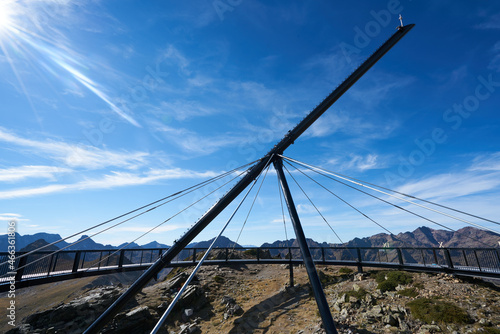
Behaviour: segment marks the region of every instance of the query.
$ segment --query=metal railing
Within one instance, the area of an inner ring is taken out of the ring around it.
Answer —
[[[319,264],[332,265],[355,266],[360,270],[364,267],[397,268],[404,270],[435,272],[444,272],[468,275],[500,278],[500,248],[415,248],[403,247],[399,248],[387,247],[310,247],[314,261]],[[48,251],[40,251],[17,259],[14,264],[15,270],[11,270],[9,262],[0,266],[0,292],[5,291],[14,277],[18,288],[67,279],[126,271],[144,270],[164,254],[167,248],[140,249],[121,249],[62,251],[55,253]],[[230,263],[237,264],[250,264],[254,263],[269,264],[299,264],[303,262],[299,247],[248,247],[246,248],[213,248],[205,265]],[[170,263],[169,267],[195,265],[207,249],[203,248],[186,248]],[[8,261],[8,253],[0,251],[0,263]],[[15,272],[15,277],[8,272]],[[17,253],[18,257],[24,253]]]

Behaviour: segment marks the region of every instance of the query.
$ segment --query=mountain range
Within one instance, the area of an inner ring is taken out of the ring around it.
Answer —
[[[418,228],[412,232],[405,232],[394,235],[382,233],[363,238],[356,238],[344,244],[337,244],[319,243],[311,239],[307,240],[309,246],[314,247],[340,246],[345,247],[382,247],[386,246],[395,247],[448,247],[483,248],[500,247],[500,235],[492,232],[479,229],[472,227],[465,227],[456,231],[436,230],[424,226]],[[84,235],[75,244],[70,244],[65,241],[62,241],[53,246],[60,248],[64,248],[70,250],[94,250],[120,248],[126,246],[127,248],[167,248],[170,246],[155,241],[142,245],[131,243],[128,247],[125,243],[118,246],[104,245],[96,242],[89,237]],[[52,243],[62,239],[59,234],[42,233],[38,233],[31,235],[21,235],[16,233],[16,247],[18,251],[22,250],[27,247],[33,250],[33,243],[43,240],[47,243]],[[294,239],[287,240],[278,240],[271,243],[265,243],[260,246],[264,248],[273,247],[297,247],[299,243]],[[249,246],[244,247],[221,235],[214,247],[222,248],[229,247],[244,248]],[[190,244],[187,248],[208,248],[213,239]],[[0,250],[7,250],[8,242],[7,235],[0,235]]]

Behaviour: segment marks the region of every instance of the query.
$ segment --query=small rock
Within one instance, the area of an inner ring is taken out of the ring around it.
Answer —
[[[435,325],[422,325],[418,333],[436,333],[441,332],[441,328],[439,326]]]
[[[383,317],[383,323],[387,324],[391,326],[397,326],[399,324],[398,320],[391,315],[387,315]]]

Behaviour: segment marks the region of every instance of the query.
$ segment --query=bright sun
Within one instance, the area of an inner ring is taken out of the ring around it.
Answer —
[[[14,9],[15,3],[16,2],[7,0],[5,1],[0,2],[0,33],[3,33],[9,30],[12,26],[14,22],[15,11]]]

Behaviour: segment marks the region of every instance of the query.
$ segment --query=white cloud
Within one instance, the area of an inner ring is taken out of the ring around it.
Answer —
[[[443,199],[456,198],[464,196],[479,194],[496,189],[500,186],[500,172],[487,173],[465,172],[460,173],[452,173],[435,175],[424,179],[406,184],[398,188],[400,192],[413,195],[421,198],[430,199],[434,199],[439,198]]]
[[[495,13],[497,14],[490,15],[483,17],[485,18],[484,22],[481,23],[475,26],[475,28],[480,29],[500,29],[500,13]]]
[[[46,178],[44,179],[54,180],[56,174],[64,173],[68,173],[73,170],[66,168],[62,168],[50,166],[20,166],[22,167],[17,167],[5,169],[0,169],[0,182],[8,182],[19,181],[30,178]]]
[[[152,229],[154,227],[142,226],[121,226],[123,227],[118,227],[113,229],[113,232],[132,232],[145,233]],[[166,226],[161,226],[157,228],[150,232],[151,233],[161,233],[168,232],[187,227],[183,225],[164,225]]]
[[[497,42],[493,47],[492,52],[493,56],[488,66],[488,68],[493,70],[500,71],[500,42]]]
[[[235,143],[243,142],[247,140],[247,136],[240,136],[228,134],[223,134],[216,136],[201,135],[193,131],[183,128],[176,128],[168,126],[154,120],[149,120],[152,130],[157,133],[163,138],[177,145],[185,151],[197,154],[206,155],[217,151],[222,148],[235,145]]]
[[[9,222],[14,220],[15,221],[29,221],[29,219],[22,218],[21,219],[22,215],[14,213],[0,213],[0,221],[5,221]]]
[[[407,76],[396,76],[392,74],[381,73],[377,73],[377,75],[372,75],[366,78],[370,80],[363,81],[349,90],[350,96],[356,100],[362,103],[368,108],[372,108],[381,102],[386,101],[389,94],[394,94],[395,91],[411,84],[414,80],[414,78]]]
[[[38,155],[47,158],[47,157],[63,163],[64,165],[75,168],[78,167],[90,169],[100,169],[108,167],[120,167],[133,169],[145,164],[149,153],[143,152],[112,151],[108,150],[104,150],[84,144],[70,144],[60,141],[50,140],[40,141],[23,138],[0,128],[0,140],[12,144],[25,148],[32,154]]]
[[[364,156],[353,154],[349,154],[350,160],[342,164],[341,167],[342,170],[349,170],[356,169],[362,171],[373,169],[379,169],[384,167],[378,160],[378,155],[374,154],[368,154]]]
[[[357,142],[376,139],[387,139],[399,125],[396,120],[372,121],[355,116],[350,113],[343,110],[329,110],[305,132],[305,136],[316,137],[326,137],[336,133],[342,133],[354,138]]]
[[[106,189],[120,187],[150,184],[163,180],[176,179],[210,178],[220,174],[218,173],[209,171],[205,172],[198,172],[176,168],[174,169],[153,169],[141,174],[137,174],[122,172],[113,172],[100,178],[92,179],[88,179],[78,182],[70,184],[61,184],[38,187],[15,189],[0,191],[0,199],[6,199],[26,197],[64,192],[65,191],[101,189]]]
[[[158,116],[171,117],[179,121],[183,121],[187,119],[195,117],[212,115],[217,113],[220,111],[210,108],[206,107],[196,102],[192,101],[183,101],[167,102],[163,101],[157,111],[153,111],[152,113]]]
[[[314,55],[304,63],[303,68],[306,73],[310,73],[316,69],[321,73],[321,77],[324,78],[329,82],[333,82],[337,84],[341,80],[346,77],[346,73],[352,72],[352,65],[349,65],[346,58],[341,50],[337,50],[336,52],[323,53]],[[317,77],[314,79],[317,80]]]
[[[469,171],[500,171],[500,152],[496,152],[488,155],[482,155],[475,157],[472,164],[469,169]]]
[[[190,64],[189,60],[173,45],[169,45],[163,53],[161,54],[160,58],[159,63],[167,62],[169,65],[174,64],[177,69],[184,75],[190,75],[191,71],[188,68]]]

